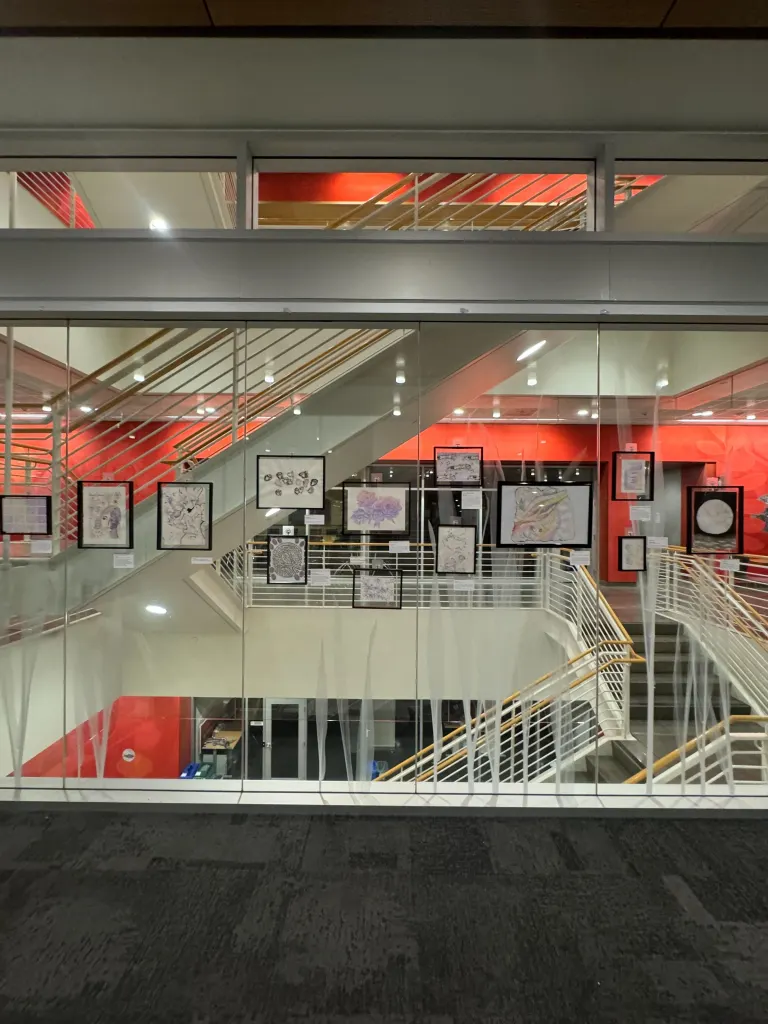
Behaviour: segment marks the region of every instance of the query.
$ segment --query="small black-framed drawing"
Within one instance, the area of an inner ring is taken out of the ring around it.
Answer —
[[[533,482],[526,484],[498,482],[496,547],[509,547],[530,550],[547,547],[590,548],[592,543],[593,491],[591,481],[574,483]]]
[[[403,571],[383,568],[353,568],[352,608],[357,609],[385,609],[400,610],[402,606]]]
[[[130,550],[133,546],[133,483],[129,481],[81,481],[77,484],[77,542],[80,549]]]
[[[342,531],[346,534],[371,534],[408,535],[410,531],[411,484],[360,483],[353,481],[347,481],[342,484]]]
[[[618,537],[618,571],[623,572],[643,572],[647,570],[647,538],[643,536],[626,536]]]
[[[739,554],[743,552],[744,540],[743,532],[744,526],[744,486],[717,486],[695,485],[687,487],[687,506],[686,553],[691,554]]]
[[[267,583],[275,585],[296,585],[303,586],[307,585],[308,575],[308,545],[306,536],[287,536],[272,534],[268,536],[267,553]]]
[[[325,499],[325,456],[310,456],[288,455],[284,456],[260,455],[257,458],[257,507],[261,509],[277,508],[297,508],[323,510]]]
[[[458,447],[436,446],[433,453],[434,469],[434,486],[443,486],[457,488],[481,487],[483,480],[483,448],[475,446]]]
[[[0,535],[7,536],[16,535],[48,537],[52,535],[52,500],[50,495],[10,495],[2,494],[0,498]]]
[[[477,527],[473,525],[453,525],[439,524],[437,528],[436,547],[436,575],[474,575],[476,571],[477,547]]]
[[[612,461],[612,500],[640,503],[654,501],[655,452],[635,452],[622,450],[613,452]]]
[[[160,482],[157,487],[157,550],[212,551],[213,483],[209,482]]]

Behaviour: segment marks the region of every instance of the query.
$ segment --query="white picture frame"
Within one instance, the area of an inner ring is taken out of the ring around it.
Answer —
[[[497,519],[497,546],[532,550],[549,547],[588,548],[592,545],[593,490],[591,482],[567,483],[544,483],[516,484],[500,482],[498,486]]]
[[[308,578],[308,545],[306,536],[274,535],[267,536],[267,583],[273,585],[306,586]]]
[[[434,486],[448,486],[456,488],[473,487],[481,487],[483,475],[483,448],[478,446],[452,447],[436,446],[433,451],[434,471]]]
[[[292,455],[284,456],[258,455],[257,460],[257,507],[261,509],[280,508],[298,508],[323,510],[325,501],[325,456],[302,456]]]
[[[647,537],[625,535],[618,538],[619,549],[618,558],[618,568],[620,572],[643,572],[647,570]]]
[[[209,482],[198,483],[192,482],[158,483],[157,499],[157,550],[173,550],[212,551],[212,516],[213,484]]]
[[[477,527],[473,525],[447,525],[441,524],[437,526],[436,547],[436,574],[441,575],[472,575],[476,574],[477,548]]]
[[[78,481],[77,519],[78,547],[85,549],[130,550],[133,546],[133,484],[129,481]]]
[[[343,484],[343,532],[347,534],[370,534],[379,533],[408,535],[410,530],[410,484],[355,483],[347,482]]]

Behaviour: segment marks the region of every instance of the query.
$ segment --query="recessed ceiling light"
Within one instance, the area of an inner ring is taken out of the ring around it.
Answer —
[[[146,611],[151,614],[161,616],[167,614],[167,610],[164,606],[157,604],[148,604],[145,608]]]
[[[205,414],[205,409],[201,406],[196,409],[197,415],[201,416]]]
[[[141,373],[137,372],[132,375],[135,382],[144,382],[145,380],[145,376]]]
[[[91,407],[87,405],[83,405],[79,407],[79,408],[81,412],[87,414],[92,412],[93,411],[92,407]]]
[[[333,452],[332,448],[331,450],[330,448],[327,453],[328,454],[332,454]]]
[[[205,407],[205,412],[209,414],[214,414],[216,411],[215,407]]]
[[[667,387],[669,384],[669,379],[665,376],[660,376],[656,383],[656,388],[661,389]]]
[[[577,411],[577,415],[581,417],[585,417],[590,414],[588,409],[580,409]]]
[[[526,349],[517,357],[517,362],[522,361],[541,349],[547,344],[546,340],[542,340]]]
[[[746,419],[749,420],[755,420],[756,418],[756,414],[752,413],[750,413],[746,415]]]
[[[399,406],[395,406],[393,409],[393,415],[397,417],[401,416],[401,410]]]
[[[594,419],[592,420],[598,419],[598,413],[597,411],[593,411],[591,414],[591,419]]]
[[[460,407],[458,407],[453,409],[453,415],[459,416],[463,415],[465,410]]]
[[[150,230],[160,233],[166,233],[169,229],[169,224],[164,218],[157,216],[150,218],[149,225]]]
[[[265,451],[266,453],[270,453],[271,450],[269,449],[265,449]]]
[[[301,415],[301,410],[300,406],[295,406],[293,409],[293,414],[297,416]]]
[[[270,373],[266,373],[264,377],[264,382],[270,385],[274,383],[275,379],[274,375]]]
[[[316,436],[316,441],[320,441],[320,436]]]
[[[532,387],[537,385],[538,382],[536,372],[529,372],[527,379],[527,385]]]
[[[501,413],[499,409],[495,409],[492,414],[493,418],[499,418],[501,417]]]
[[[50,413],[52,411],[52,407],[49,405],[44,405],[41,407],[42,411],[46,413]]]
[[[401,385],[406,383],[406,378],[404,372],[397,372],[395,379],[395,383]]]
[[[713,416],[713,410],[704,410],[706,411],[694,412],[692,415],[695,417],[709,417]]]

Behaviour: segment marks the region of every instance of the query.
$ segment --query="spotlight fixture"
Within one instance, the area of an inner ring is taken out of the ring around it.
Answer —
[[[139,372],[135,372],[133,375],[133,380],[140,383],[145,381],[145,376]]]
[[[167,610],[164,606],[157,604],[148,604],[145,608],[146,611],[151,614],[161,616],[167,614]]]
[[[201,416],[205,414],[205,409],[201,406],[196,409],[196,414]]]
[[[396,384],[401,385],[406,383],[406,378],[404,372],[400,371],[396,374],[395,381]]]
[[[587,409],[580,409],[577,411],[577,415],[581,417],[585,417],[589,415],[589,410]]]
[[[494,409],[492,414],[493,418],[497,419],[501,417],[501,411],[498,409]]]
[[[92,407],[91,407],[87,405],[83,405],[79,407],[79,408],[82,413],[87,414],[91,413],[93,411]]]
[[[214,414],[217,410],[213,407],[205,407],[205,412],[208,414]]]
[[[42,412],[47,413],[48,413],[52,412],[52,408],[51,406],[46,404],[41,407],[42,408]]]
[[[752,413],[748,413],[746,416],[747,421],[748,420],[755,420],[756,418],[756,414]]]
[[[465,410],[460,407],[458,407],[453,409],[453,415],[458,416],[459,416],[463,415]]]
[[[656,382],[657,389],[663,389],[669,385],[669,381],[667,375],[661,375]]]
[[[546,340],[541,340],[523,351],[517,358],[518,362],[522,361],[541,349],[547,344]]]
[[[297,416],[301,415],[301,407],[296,405],[293,409],[293,414]]]
[[[593,411],[591,414],[591,419],[595,420],[598,419],[598,415],[599,415],[597,411]]]
[[[397,417],[401,416],[401,410],[399,406],[395,406],[393,409],[393,415]]]
[[[155,215],[149,222],[149,229],[158,233],[167,233],[169,229],[169,223],[163,218]]]
[[[530,387],[535,387],[538,382],[536,372],[529,370],[527,378],[527,385]]]
[[[698,411],[691,414],[695,417],[709,417],[713,416],[713,410],[706,410],[704,411]]]
[[[264,376],[264,382],[269,385],[273,384],[275,380],[274,374],[270,373],[266,373]]]

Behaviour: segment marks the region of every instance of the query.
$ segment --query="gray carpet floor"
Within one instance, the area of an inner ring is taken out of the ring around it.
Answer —
[[[262,1024],[307,1021],[317,1024],[684,1024],[751,1024],[768,1021],[768,824],[760,820],[708,820],[356,817],[56,811],[50,814],[14,810],[0,813],[0,1021],[4,1024]]]

